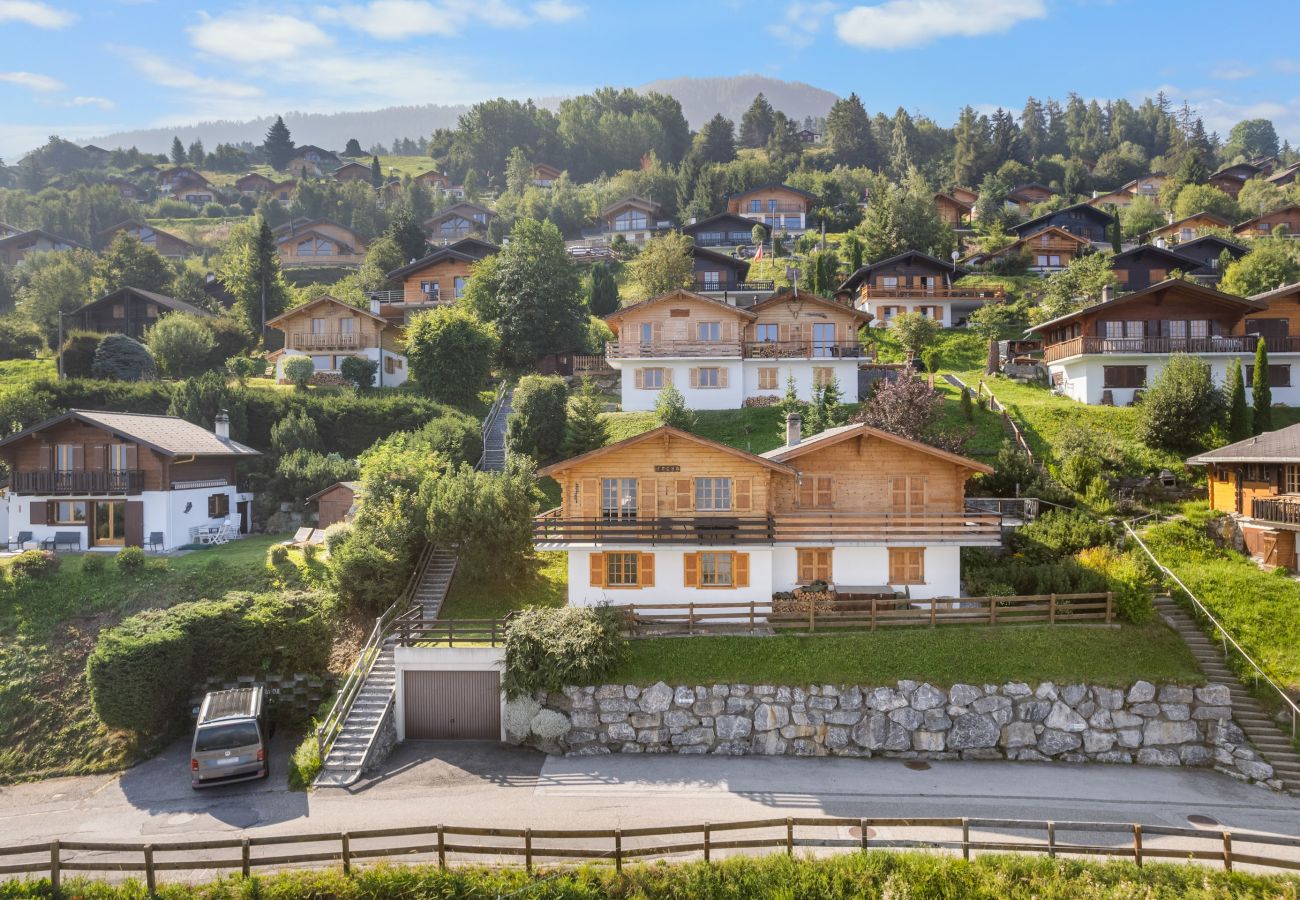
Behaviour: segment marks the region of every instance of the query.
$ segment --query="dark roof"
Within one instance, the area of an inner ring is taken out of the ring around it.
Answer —
[[[386,274],[387,279],[401,278],[448,259],[454,259],[472,263],[480,260],[499,251],[497,246],[486,242],[467,238],[440,248],[425,256]],[[485,251],[480,248],[491,248]]]
[[[357,252],[357,248],[353,246],[353,242],[340,240],[336,237],[313,226],[307,226],[291,233],[284,234],[276,238],[277,245],[313,235],[320,237],[339,245],[340,249],[349,252]],[[355,234],[351,229],[347,229],[350,233]]]
[[[1300,282],[1290,284],[1282,285],[1272,290],[1253,295],[1249,299],[1260,302],[1265,303],[1277,297],[1286,296],[1293,293],[1300,293]]]
[[[1219,235],[1210,234],[1201,236],[1188,241],[1181,242],[1176,245],[1177,252],[1186,255],[1189,249],[1196,247],[1199,249],[1199,245],[1212,243],[1220,245],[1221,250],[1226,249],[1230,251],[1234,257],[1239,258],[1249,252],[1248,248],[1236,242],[1227,239]]]
[[[771,228],[764,223],[746,218],[737,214],[724,212],[701,219],[682,227],[681,231],[686,234],[693,235],[697,232],[705,229],[723,221],[731,222],[738,225],[743,224],[751,230],[756,224],[770,234]]]
[[[211,318],[213,313],[194,306],[186,302],[157,293],[129,286],[123,286],[111,292],[78,308],[75,312],[80,313],[115,300],[124,295],[132,295],[176,312],[186,313],[198,316]]]
[[[339,173],[352,168],[359,168],[368,173],[372,172],[374,168],[369,164],[364,164],[354,160],[345,163],[332,173],[337,176]]]
[[[446,217],[450,214],[459,214],[459,211],[464,209],[486,213],[490,217],[497,215],[491,209],[468,201],[458,201],[458,202],[439,211],[426,220],[424,224],[427,225],[432,222],[438,221]]]
[[[338,487],[344,487],[351,491],[355,496],[362,494],[362,483],[358,481],[339,481],[307,497],[305,502],[310,502],[317,499],[322,495]]]
[[[1210,175],[1210,179],[1217,177],[1230,175],[1233,177],[1237,177],[1233,170],[1246,170],[1245,178],[1248,178],[1263,171],[1262,167],[1249,162],[1241,162],[1223,167]]]
[[[1300,424],[1295,424],[1281,429],[1265,433],[1189,458],[1186,462],[1190,465],[1206,465],[1218,463],[1244,463],[1265,462],[1300,463]]]
[[[386,319],[371,312],[367,309],[360,308],[327,294],[322,294],[317,298],[285,311],[266,321],[266,325],[272,326],[281,321],[294,316],[318,304],[327,302],[343,306],[355,313],[366,316],[388,327],[389,323]]]
[[[968,210],[972,209],[972,204],[962,200],[947,192],[939,191],[934,194],[934,199],[938,199],[943,198],[948,200],[955,204]]]
[[[1126,261],[1144,256],[1153,257],[1177,267],[1185,269],[1189,265],[1195,268],[1201,265],[1200,261],[1183,255],[1171,249],[1160,247],[1154,244],[1143,244],[1113,255],[1110,261],[1111,269],[1115,268],[1116,263],[1120,261]]]
[[[12,245],[22,245],[28,239],[34,240],[43,237],[53,242],[63,243],[76,248],[87,249],[79,243],[38,228],[25,231],[0,239],[0,248]]]
[[[734,197],[741,197],[759,191],[771,189],[782,189],[799,194],[811,200],[817,199],[815,194],[796,188],[784,183],[768,183],[755,186],[742,191],[739,191],[726,195],[725,199],[730,199]]]
[[[150,228],[155,234],[167,237],[188,247],[193,247],[189,242],[171,233],[150,225],[137,219],[127,219],[99,232],[96,237],[106,237],[131,226],[137,229]]]
[[[0,441],[2,447],[66,421],[81,421],[148,447],[165,456],[258,456],[260,452],[231,439],[218,437],[214,432],[175,416],[82,410],[74,409],[64,414],[44,421]]]
[[[692,245],[689,251],[692,256],[715,262],[721,265],[727,266],[737,271],[747,271],[750,266],[749,261],[709,248],[700,247]]]
[[[1185,222],[1195,219],[1207,218],[1215,221],[1225,228],[1231,227],[1231,223],[1214,214],[1202,211],[1174,221],[1166,223],[1141,235],[1144,237],[1166,229],[1178,226]]]
[[[1111,300],[1091,304],[1074,311],[1047,321],[1031,326],[1028,331],[1042,331],[1048,328],[1100,309],[1108,309],[1140,299],[1150,294],[1174,287],[1179,287],[1198,295],[1203,299],[1227,305],[1245,307],[1245,311],[1261,311],[1267,308],[1265,304],[1252,299],[1237,297],[1197,283],[1180,279],[1167,279],[1137,291],[1121,295]]]
[[[1046,191],[1053,196],[1059,192],[1048,186],[1038,182],[1029,182],[1015,187],[1008,191],[1006,197],[1014,197],[1022,192],[1032,189],[1038,189]]]
[[[968,274],[967,270],[953,263],[939,259],[917,250],[909,250],[899,254],[864,265],[854,272],[839,286],[838,290],[853,290],[872,272],[879,268],[909,259],[919,259],[949,273],[956,279]]]
[[[1091,206],[1085,202],[1076,204],[1049,212],[1014,226],[1012,230],[1019,234],[1029,229],[1040,225],[1044,227],[1049,224],[1051,219],[1064,213],[1078,211],[1094,217],[1104,224],[1110,224],[1114,222],[1114,218],[1103,211]]]

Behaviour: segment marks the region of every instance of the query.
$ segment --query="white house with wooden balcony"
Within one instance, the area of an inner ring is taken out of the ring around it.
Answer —
[[[558,481],[562,505],[536,518],[533,533],[538,548],[568,552],[569,600],[572,605],[767,602],[777,593],[824,580],[842,597],[862,595],[926,599],[961,595],[960,547],[999,545],[1001,524],[997,515],[965,508],[965,483],[970,476],[992,470],[981,463],[860,424],[840,427],[801,440],[797,415],[792,415],[786,445],[760,456],[665,426],[545,468],[540,472]]]
[[[284,363],[295,356],[310,357],[317,373],[339,374],[342,360],[350,356],[362,357],[378,363],[375,386],[396,387],[405,382],[409,374],[408,363],[402,350],[400,328],[370,310],[364,310],[328,295],[322,296],[268,320],[267,325],[284,333],[284,347],[273,354],[278,382],[285,382]]]
[[[907,252],[860,267],[840,285],[839,290],[850,294],[856,307],[871,315],[873,327],[887,327],[896,315],[903,313],[918,313],[945,327],[964,325],[969,314],[986,303],[1002,301],[1001,289],[960,284],[969,271],[953,263],[946,262],[917,251]]]
[[[681,391],[690,409],[740,409],[748,398],[783,396],[789,379],[793,377],[799,398],[810,401],[815,384],[836,380],[846,401],[857,401],[857,368],[865,354],[856,334],[870,316],[848,305],[796,290],[775,295],[748,308],[739,308],[721,300],[681,289],[621,309],[605,319],[616,334],[605,352],[609,365],[620,372],[622,409],[651,411],[660,392],[670,384]]]

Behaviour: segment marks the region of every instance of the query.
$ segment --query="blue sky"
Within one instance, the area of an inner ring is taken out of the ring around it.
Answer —
[[[632,85],[667,77],[757,74],[807,82],[843,95],[856,90],[872,112],[903,106],[949,125],[965,102],[989,110],[1001,104],[1019,109],[1027,95],[1141,98],[1163,88],[1177,103],[1187,98],[1221,134],[1242,117],[1272,117],[1283,136],[1300,143],[1300,47],[1293,39],[1270,41],[1265,35],[1294,36],[1300,23],[1300,2],[1279,0],[1239,11],[1225,10],[1221,0],[895,0],[798,2],[569,0],[330,0],[242,3],[142,0],[0,0],[0,156],[12,159],[53,133],[76,140],[128,128],[250,117],[289,110],[321,112],[410,104],[472,102],[492,96],[558,96],[607,84]]]

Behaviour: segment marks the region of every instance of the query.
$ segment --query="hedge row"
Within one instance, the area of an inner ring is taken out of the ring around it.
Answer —
[[[264,593],[230,592],[220,599],[181,603],[169,608],[144,611],[101,633],[86,665],[94,710],[107,726],[155,735],[179,718],[194,686],[209,677],[225,677],[262,672],[299,673],[325,673],[332,641],[319,596],[305,592]]]

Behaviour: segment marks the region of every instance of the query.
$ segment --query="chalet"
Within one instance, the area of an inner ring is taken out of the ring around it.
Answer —
[[[213,432],[178,417],[81,410],[73,410],[0,440],[0,458],[9,466],[10,524],[31,532],[34,543],[63,548],[66,536],[74,537],[79,550],[141,545],[165,551],[201,541],[204,535],[221,529],[226,538],[249,531],[252,495],[238,486],[237,465],[261,454],[229,437],[229,417],[220,412]]]
[[[999,293],[987,288],[964,288],[958,283],[968,270],[917,251],[907,252],[863,266],[851,275],[840,285],[839,290],[849,292],[857,308],[869,314],[874,327],[887,327],[895,315],[905,312],[919,313],[946,327],[963,324],[971,311],[999,297]]]
[[[598,232],[583,235],[594,239],[601,243],[607,243],[618,235],[630,243],[639,245],[671,227],[671,222],[660,219],[660,205],[646,197],[628,196],[608,205],[599,212],[600,224]]]
[[[1172,250],[1153,244],[1143,244],[1113,255],[1110,259],[1110,267],[1119,282],[1120,290],[1137,291],[1167,280],[1174,271],[1188,273],[1200,266],[1199,261],[1188,258]]]
[[[1187,272],[1201,282],[1213,286],[1218,283],[1226,267],[1224,253],[1229,261],[1239,259],[1249,251],[1246,247],[1217,235],[1206,235],[1176,245],[1177,254],[1198,262],[1198,267]]]
[[[1255,436],[1190,458],[1186,464],[1206,468],[1209,508],[1228,514],[1239,528],[1246,551],[1266,567],[1295,570],[1297,566],[1296,534],[1300,527],[1300,423]]]
[[[0,238],[0,261],[9,266],[14,266],[32,254],[47,252],[60,252],[75,249],[85,249],[78,243],[52,234],[41,229],[34,229]]]
[[[972,204],[967,204],[951,194],[942,192],[936,192],[933,199],[936,211],[943,222],[955,229],[969,226],[973,207]]]
[[[184,182],[170,189],[169,196],[173,199],[196,206],[201,206],[219,201],[215,191],[207,186]]]
[[[424,228],[434,242],[450,242],[476,234],[482,235],[486,234],[488,222],[497,214],[483,206],[467,202],[457,202],[425,221]]]
[[[258,173],[249,173],[236,180],[235,187],[238,192],[245,196],[255,196],[269,192],[275,187],[276,183],[273,179]]]
[[[615,332],[615,339],[607,344],[607,363],[621,373],[621,398],[624,411],[651,410],[661,389],[675,384],[691,409],[732,409],[742,407],[747,399],[760,396],[780,397],[792,376],[800,399],[810,400],[814,384],[835,379],[847,398],[857,399],[857,364],[864,355],[856,332],[870,317],[847,304],[828,300],[807,292],[787,291],[745,308],[681,288],[619,310],[604,319]]]
[[[1078,256],[1092,251],[1092,244],[1085,238],[1075,235],[1055,226],[1051,226],[1028,237],[1021,237],[1010,244],[995,251],[974,254],[961,262],[970,265],[983,265],[1015,256],[1022,256],[1027,271],[1046,276],[1067,267]]]
[[[1180,244],[1194,239],[1212,231],[1231,229],[1231,223],[1211,213],[1201,212],[1175,221],[1171,214],[1169,223],[1140,235],[1140,239],[1145,242],[1154,242],[1158,239],[1163,239],[1171,244]]]
[[[160,171],[157,175],[157,182],[160,189],[172,192],[178,187],[189,186],[199,188],[210,188],[211,186],[207,179],[197,169],[186,166],[179,166]]]
[[[795,133],[801,143],[813,145],[822,143],[823,137],[821,133],[808,129],[802,129]]]
[[[79,308],[69,315],[85,330],[100,333],[122,333],[138,340],[143,339],[147,330],[168,314],[178,312],[211,319],[211,313],[183,301],[153,292],[128,286],[124,286]]]
[[[285,267],[328,265],[358,265],[364,261],[367,244],[362,237],[350,228],[329,220],[314,220],[294,227],[280,233],[276,241],[281,265]]]
[[[1297,176],[1300,176],[1300,161],[1284,167],[1267,176],[1267,180],[1271,183],[1279,187],[1288,186],[1295,183]]]
[[[431,190],[436,187],[445,191],[450,185],[450,181],[446,174],[435,170],[430,170],[417,175],[412,178],[412,183],[421,185]]]
[[[947,193],[959,202],[968,206],[973,207],[978,200],[979,196],[978,192],[964,187],[957,186],[950,189]]]
[[[707,248],[749,246],[753,246],[753,228],[758,227],[762,230],[764,243],[770,238],[771,228],[765,224],[730,213],[724,213],[689,222],[680,231],[692,238],[696,246]]]
[[[170,233],[133,219],[124,221],[100,232],[96,237],[96,244],[102,248],[110,244],[116,235],[122,233],[130,234],[143,244],[153,249],[166,259],[179,260],[193,254],[194,248],[190,243]]]
[[[1248,162],[1243,162],[1228,166],[1212,174],[1205,183],[1227,194],[1235,199],[1248,179],[1262,175],[1264,171],[1261,167]]]
[[[814,194],[783,184],[768,184],[726,197],[727,212],[755,221],[761,222],[773,229],[792,234],[801,234],[807,229],[807,217],[816,198]]]
[[[342,161],[336,154],[313,145],[302,145],[296,149],[286,168],[290,173],[299,177],[306,177],[311,176],[318,177],[328,171],[332,171],[340,166]]]
[[[1290,204],[1274,211],[1257,216],[1240,223],[1233,228],[1233,233],[1242,238],[1266,237],[1272,235],[1279,235],[1294,238],[1300,237],[1300,204]]]
[[[692,290],[698,293],[727,293],[742,290],[751,264],[747,261],[725,253],[693,245],[689,251],[692,257],[694,278]],[[769,283],[766,289],[770,292],[775,285]]]
[[[1153,172],[1142,176],[1129,182],[1122,187],[1137,196],[1144,196],[1154,201],[1158,199],[1160,192],[1169,179],[1165,172]]]
[[[536,186],[541,187],[550,187],[563,174],[562,171],[550,165],[543,163],[537,163],[532,166],[531,175],[531,183]]]
[[[111,151],[105,149],[94,145],[87,145],[82,148],[93,166],[107,166],[111,157]]]
[[[22,229],[16,227],[0,221],[0,239],[15,236],[23,233]]]
[[[372,166],[353,161],[349,161],[341,166],[332,173],[335,180],[341,182],[356,181],[370,184],[373,176]]]
[[[1006,206],[1020,215],[1025,216],[1029,215],[1035,206],[1048,201],[1058,193],[1054,189],[1037,182],[1020,185],[1014,188],[1007,194],[1004,200]]]
[[[1084,238],[1095,244],[1103,244],[1108,242],[1109,231],[1115,220],[1112,216],[1085,203],[1080,203],[1041,215],[1013,227],[1015,234],[1020,237],[1030,236],[1051,226],[1057,227],[1067,232]]]
[[[105,184],[109,185],[117,189],[119,197],[129,200],[140,201],[146,199],[146,192],[141,188],[132,182],[123,178],[116,177],[106,179]]]
[[[362,486],[360,482],[352,481],[336,482],[336,483],[306,498],[307,503],[315,502],[317,506],[317,527],[324,529],[336,523],[350,521],[355,513],[358,504],[362,496]]]
[[[1209,363],[1214,381],[1222,386],[1231,360],[1236,358],[1245,366],[1251,366],[1258,341],[1264,339],[1270,355],[1270,376],[1274,400],[1289,405],[1300,405],[1300,381],[1292,388],[1291,369],[1300,358],[1300,337],[1289,337],[1289,308],[1285,317],[1271,305],[1266,295],[1248,299],[1229,295],[1209,287],[1183,280],[1170,280],[1116,297],[1107,289],[1100,302],[1030,328],[1045,340],[1043,359],[1054,391],[1088,404],[1131,405],[1137,393],[1155,379],[1172,353],[1193,353]],[[1275,321],[1287,317],[1288,325]]]
[[[401,289],[372,295],[372,300],[379,301],[379,309],[373,310],[393,325],[404,325],[414,313],[446,304],[453,303],[461,298],[471,276],[473,266],[483,259],[498,252],[500,248],[486,241],[470,237],[437,249],[422,258],[387,274],[387,278],[390,282],[403,284]]]
[[[961,595],[960,547],[998,545],[998,517],[966,510],[965,485],[970,476],[991,471],[987,465],[858,423],[801,439],[797,413],[788,419],[786,445],[760,456],[665,426],[544,468],[539,473],[557,480],[562,504],[535,519],[534,538],[537,548],[568,552],[569,604],[577,606],[641,603],[690,603],[771,602],[774,594],[822,580],[840,594],[896,595],[921,600]]]
[[[266,324],[284,333],[284,347],[275,357],[277,382],[284,383],[284,362],[295,356],[306,356],[312,359],[317,373],[338,374],[342,360],[350,356],[362,357],[377,362],[376,386],[395,387],[405,382],[408,376],[407,360],[402,351],[399,328],[373,312],[356,307],[328,295],[323,296],[272,318]]]
[[[125,174],[131,178],[138,178],[144,176],[148,176],[156,179],[160,171],[159,167],[151,164],[147,164],[132,168]]]
[[[1086,201],[1088,205],[1098,209],[1104,209],[1109,206],[1124,208],[1131,205],[1136,195],[1126,187],[1122,187],[1106,193],[1094,192],[1092,197]]]

